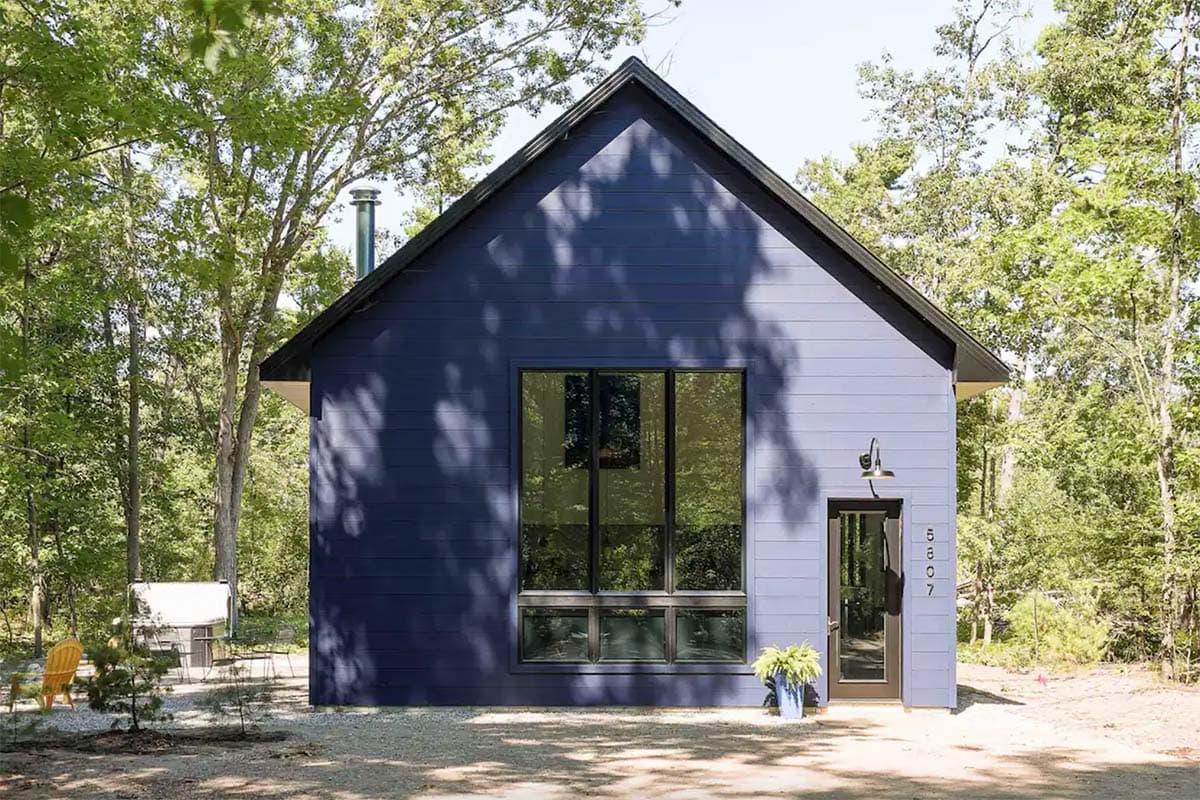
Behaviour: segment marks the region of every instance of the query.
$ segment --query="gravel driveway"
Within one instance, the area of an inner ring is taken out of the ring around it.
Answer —
[[[237,745],[183,744],[154,755],[78,753],[59,749],[0,754],[0,796],[88,798],[296,797],[329,799],[494,797],[501,798],[748,798],[817,795],[838,798],[1173,798],[1200,798],[1200,693],[1160,687],[1146,676],[1103,671],[1075,678],[1050,678],[1044,685],[1032,676],[964,666],[959,712],[838,709],[800,724],[782,722],[757,710],[576,710],[444,709],[313,711],[304,706],[303,678],[283,681],[276,716],[265,727],[289,733],[285,741]],[[185,687],[171,697],[178,727],[197,727],[210,723],[192,704],[197,688]],[[54,710],[54,725],[101,729],[109,722],[102,714]]]

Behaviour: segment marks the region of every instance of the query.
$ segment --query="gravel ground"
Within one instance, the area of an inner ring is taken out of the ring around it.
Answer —
[[[165,678],[162,711],[171,716],[169,727],[187,729],[207,728],[222,721],[199,705],[205,694],[219,684],[220,673],[214,672],[210,682],[203,682],[201,673],[192,674],[190,683],[177,671],[173,671]],[[281,657],[277,657],[271,670],[261,661],[252,663],[252,679],[257,682],[270,675],[276,687],[276,694],[283,702],[281,717],[290,719],[306,711],[307,707],[302,705],[306,674],[303,664],[306,660],[305,653],[291,656],[296,678],[291,678],[288,663]],[[122,721],[117,715],[92,711],[87,705],[86,696],[80,691],[74,691],[75,710],[64,704],[58,697],[50,715],[40,717],[42,728],[63,733],[95,733],[110,730],[116,722]],[[17,717],[28,720],[38,716],[35,700],[23,699],[17,706]],[[76,674],[83,680],[91,675],[91,667],[85,664]],[[22,666],[22,671],[40,673],[39,665]],[[0,692],[4,699],[3,711],[7,711],[7,685]]]
[[[1135,666],[1101,665],[1098,669],[1072,674],[1013,673],[996,667],[960,664],[958,677],[960,710],[966,717],[973,703],[1000,703],[1006,711],[1026,719],[1063,730],[1086,731],[1115,742],[1135,743],[1140,748],[1195,759],[1200,770],[1200,689],[1166,685],[1154,674]]]
[[[784,722],[757,709],[685,710],[376,709],[311,711],[305,704],[303,678],[282,680],[270,729],[287,732],[286,741],[245,744],[183,743],[156,755],[80,753],[61,749],[0,753],[0,796],[87,798],[219,797],[364,799],[384,797],[437,799],[486,797],[573,800],[581,796],[612,798],[748,798],[817,795],[854,800],[880,797],[1065,798],[1078,800],[1114,797],[1190,799],[1200,795],[1200,693],[1164,687],[1145,674],[1107,670],[1039,682],[1036,676],[963,665],[958,712],[839,708],[799,724]],[[200,688],[184,686],[169,698],[177,727],[203,727],[211,722],[193,703]],[[55,728],[103,730],[111,723],[107,715],[56,709],[49,717]]]

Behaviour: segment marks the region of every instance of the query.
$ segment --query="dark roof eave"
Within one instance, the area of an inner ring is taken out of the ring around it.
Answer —
[[[450,231],[601,104],[629,82],[637,81],[723,154],[737,164],[768,193],[799,216],[809,226],[868,273],[885,289],[926,323],[955,345],[955,374],[957,382],[1006,383],[1011,373],[1006,364],[789,184],[636,58],[632,57],[452,205],[376,269],[367,275],[260,364],[263,380],[308,380],[311,348],[321,336],[363,304],[380,288]]]

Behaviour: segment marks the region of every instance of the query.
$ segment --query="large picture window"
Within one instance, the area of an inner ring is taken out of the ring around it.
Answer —
[[[740,370],[527,370],[520,372],[520,462],[519,629],[521,660],[531,662],[745,662],[744,523],[744,381]]]

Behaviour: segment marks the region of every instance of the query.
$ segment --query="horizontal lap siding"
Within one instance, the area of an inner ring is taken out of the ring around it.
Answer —
[[[915,524],[949,525],[953,465],[947,345],[633,88],[620,94],[322,341],[313,359],[312,538],[313,701],[318,703],[639,704],[759,704],[763,691],[749,672],[714,669],[711,674],[568,674],[511,667],[512,610],[516,573],[513,364],[744,366],[747,371],[750,649],[808,639],[825,650],[825,496],[864,496],[855,458],[878,435]],[[913,698],[931,697],[946,680],[953,635],[952,598],[927,598],[911,636]]]

